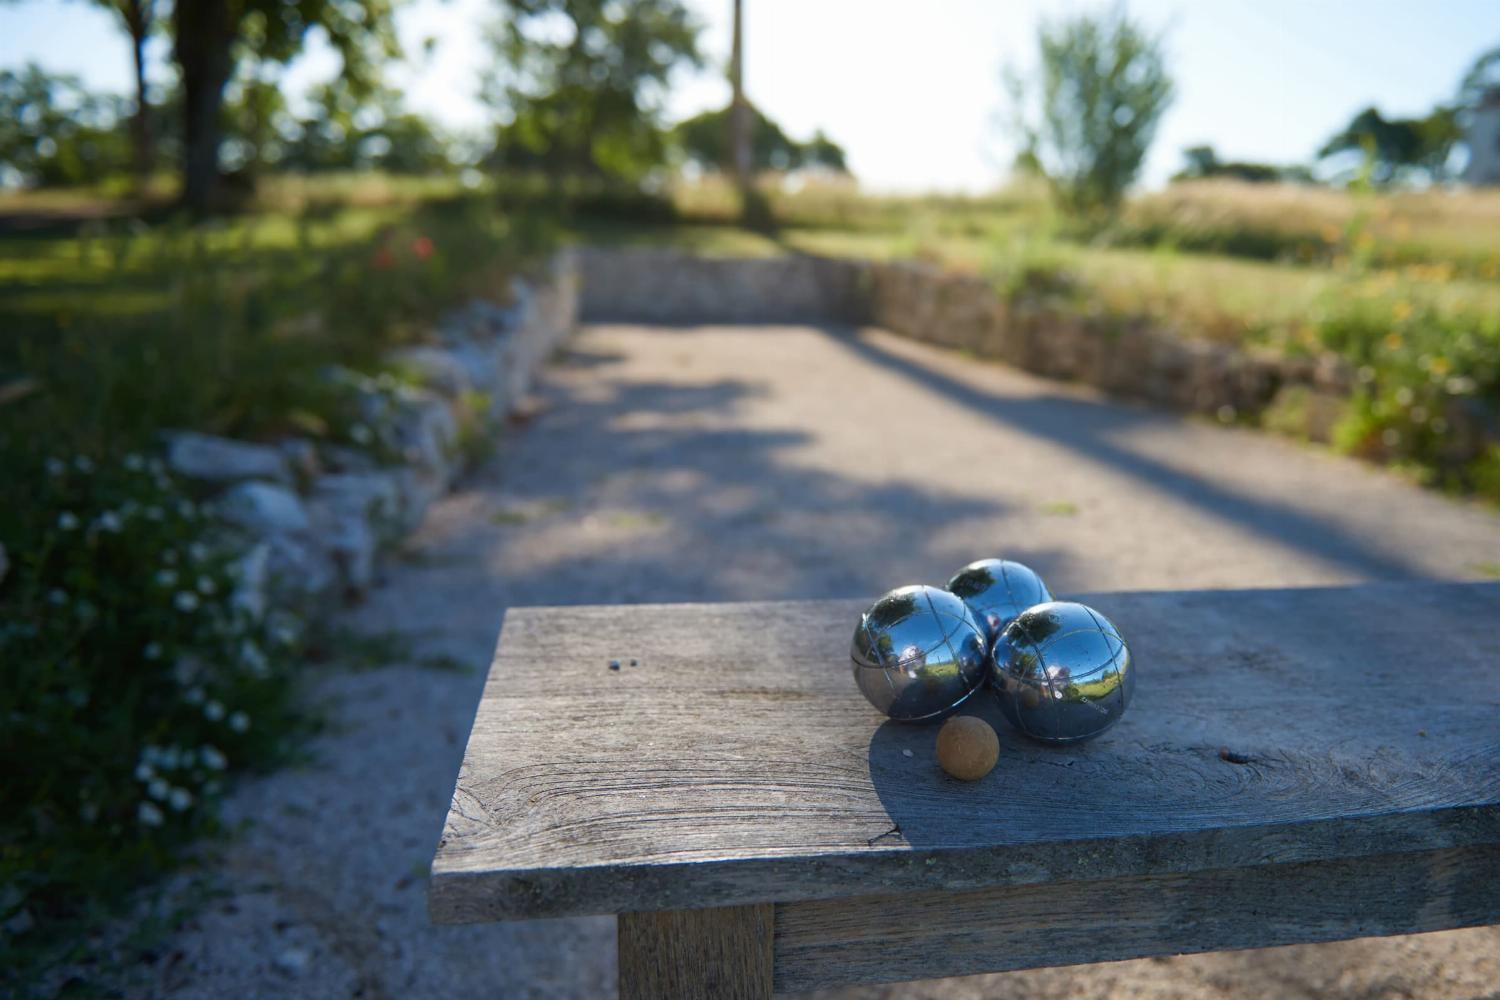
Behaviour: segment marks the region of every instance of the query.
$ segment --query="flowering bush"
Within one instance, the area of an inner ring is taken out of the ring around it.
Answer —
[[[1346,449],[1373,457],[1404,462],[1432,477],[1500,499],[1481,467],[1494,460],[1482,458],[1496,431],[1493,425],[1500,410],[1500,325],[1494,317],[1445,314],[1429,304],[1407,298],[1396,289],[1386,295],[1349,296],[1321,316],[1315,328],[1319,343],[1356,365],[1360,385],[1338,433],[1338,443]]]
[[[197,503],[157,460],[132,453],[114,461],[50,458],[31,480],[36,492],[32,504],[0,512],[0,536],[8,541],[10,567],[0,586],[0,713],[0,772],[0,922],[14,939],[31,927],[68,916],[83,900],[104,897],[171,859],[172,848],[215,824],[215,810],[228,771],[265,765],[282,752],[288,729],[302,724],[290,706],[287,659],[300,639],[296,621],[262,611]]]

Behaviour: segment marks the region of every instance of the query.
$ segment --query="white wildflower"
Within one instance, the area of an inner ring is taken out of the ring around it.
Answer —
[[[194,542],[189,546],[188,551],[189,557],[195,562],[203,562],[208,559],[210,553],[207,546],[198,542]]]
[[[148,764],[154,764],[159,762],[161,749],[153,745],[146,745],[142,750],[140,757],[141,761]]]
[[[349,433],[351,440],[360,445],[368,445],[373,439],[373,434],[370,428],[362,423],[356,423],[350,427]]]
[[[163,568],[156,573],[154,578],[157,585],[165,588],[174,586],[178,579],[177,573],[173,570]]]
[[[212,745],[205,745],[200,748],[199,755],[204,766],[212,770],[225,770],[228,762],[224,754]]]
[[[48,599],[53,605],[60,606],[64,605],[67,601],[68,597],[67,593],[62,589],[54,588],[48,592]]]
[[[143,762],[138,764],[134,772],[134,776],[136,780],[144,783],[153,780],[156,776],[154,769],[147,763]]]
[[[170,786],[165,780],[158,777],[149,782],[147,789],[147,794],[152,798],[158,800],[164,800],[168,795],[170,791]]]
[[[151,641],[143,649],[142,654],[145,659],[154,661],[160,659],[163,649],[159,642]]]
[[[179,812],[184,811],[190,807],[193,801],[193,796],[187,789],[178,787],[171,790],[169,798],[169,803],[172,809]]]
[[[66,470],[66,464],[59,459],[50,456],[45,462],[45,468],[49,475],[56,476],[61,476]]]
[[[138,822],[144,826],[153,827],[161,826],[165,817],[158,807],[149,802],[142,802],[138,809]]]
[[[68,531],[76,530],[80,523],[78,517],[73,513],[69,511],[63,511],[58,518],[58,526],[61,530]]]
[[[205,717],[211,721],[218,721],[224,717],[225,713],[225,708],[222,703],[216,700],[210,700],[203,706],[203,713]]]
[[[252,641],[246,639],[242,644],[240,650],[240,660],[250,674],[257,678],[265,678],[269,673],[269,665],[266,657],[259,647]]]
[[[77,455],[74,460],[74,466],[79,472],[86,473],[93,471],[94,465],[91,459],[85,455]]]
[[[228,725],[232,731],[242,734],[248,731],[250,727],[250,718],[244,711],[236,711],[229,716]]]
[[[123,460],[123,464],[126,469],[136,472],[142,471],[145,467],[145,461],[139,454],[131,453],[125,456]]]
[[[200,687],[194,687],[189,689],[183,694],[183,701],[190,705],[198,705],[203,703],[206,697],[204,690]]]
[[[200,593],[206,596],[214,594],[216,589],[214,581],[209,576],[200,576],[197,581],[197,588]]]
[[[175,663],[173,669],[173,677],[179,685],[187,686],[193,682],[199,671],[199,666],[197,662],[189,658],[184,658]]]
[[[106,511],[96,520],[95,525],[99,530],[106,531],[113,533],[119,533],[123,528],[123,523],[119,514],[113,511]]]
[[[160,762],[163,768],[169,770],[176,770],[184,761],[184,754],[176,745],[163,750],[160,756]]]
[[[199,605],[199,601],[198,596],[190,591],[180,591],[175,595],[173,603],[176,609],[184,613],[189,613],[197,609]]]

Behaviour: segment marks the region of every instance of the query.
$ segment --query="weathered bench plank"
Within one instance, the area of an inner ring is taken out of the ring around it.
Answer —
[[[899,981],[1176,954],[1399,934],[1500,923],[1500,847],[1493,846],[1171,875],[1005,887],[961,893],[935,892],[785,904],[775,908],[774,989],[792,993],[850,984]]]
[[[1386,584],[1354,588],[1093,595],[1087,599],[1119,624],[1141,669],[1135,702],[1118,727],[1093,743],[1061,749],[1038,746],[1006,730],[985,697],[976,706],[1002,733],[1002,762],[986,780],[969,786],[945,778],[932,762],[933,729],[886,723],[858,694],[848,673],[847,642],[862,601],[514,609],[508,613],[433,868],[430,905],[434,920],[460,921],[703,907],[1120,879],[1472,848],[1500,843],[1500,584]]]

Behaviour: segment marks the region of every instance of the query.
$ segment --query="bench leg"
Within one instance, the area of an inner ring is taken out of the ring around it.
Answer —
[[[621,914],[618,918],[619,990],[621,1000],[767,1000],[772,996],[773,944],[773,905],[769,903],[734,907]]]

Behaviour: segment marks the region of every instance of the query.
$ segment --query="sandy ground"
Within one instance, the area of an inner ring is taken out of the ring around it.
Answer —
[[[140,993],[192,997],[437,997],[477,992],[505,998],[610,996],[615,986],[612,918],[450,928],[428,925],[424,881],[503,609],[513,605],[874,595],[898,583],[942,581],[969,559],[999,553],[1034,565],[1058,591],[1288,585],[1424,576],[1462,579],[1500,560],[1500,517],[1420,490],[1376,469],[1250,432],[1181,420],[877,333],[792,327],[667,329],[593,327],[548,376],[540,416],[510,437],[494,462],[436,508],[405,559],[352,620],[357,627],[408,633],[424,657],[443,653],[475,668],[469,673],[411,665],[335,676],[317,685],[335,723],[307,765],[243,787],[231,808],[250,828],[224,850],[213,876],[224,892],[172,935],[153,966],[135,971]],[[1412,937],[1067,968],[839,992],[837,997],[1329,996],[1355,998],[1500,996],[1500,927]]]

